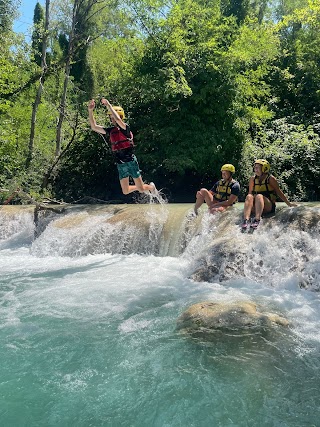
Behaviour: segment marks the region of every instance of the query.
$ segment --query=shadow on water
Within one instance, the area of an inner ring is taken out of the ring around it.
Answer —
[[[106,266],[106,261],[102,260],[103,261],[97,261],[89,263],[84,266],[69,267],[59,268],[53,270],[33,273],[27,273],[25,277],[32,278],[51,278],[60,279],[65,277],[71,275],[83,272],[86,272],[90,270],[100,269]],[[121,260],[113,260],[109,262],[108,261],[108,265],[118,264]]]

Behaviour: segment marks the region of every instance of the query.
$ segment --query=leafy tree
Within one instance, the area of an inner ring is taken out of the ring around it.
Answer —
[[[0,0],[0,24],[1,32],[2,36],[12,30],[13,20],[17,17],[18,1],[14,0]]]
[[[41,17],[43,14],[41,6],[37,3],[35,10],[35,27],[37,32],[41,30],[41,32],[36,36],[42,37],[38,39],[34,36],[32,45],[35,52],[35,59],[37,64],[41,66],[42,71],[35,99],[33,105],[32,110],[29,142],[28,153],[26,161],[26,168],[28,169],[30,165],[32,159],[34,147],[35,127],[37,111],[40,103],[42,94],[45,77],[47,71],[46,56],[48,35],[49,21],[49,12],[50,0],[46,0],[46,7],[45,20],[36,17]],[[41,52],[37,51],[34,46],[35,40],[38,40],[38,48],[41,48]],[[40,59],[40,65],[38,62]],[[43,28],[40,27],[43,25]]]
[[[219,177],[221,163],[233,162],[237,165],[245,135],[252,127],[262,123],[271,117],[273,113],[269,108],[269,103],[272,97],[270,85],[266,82],[272,63],[278,54],[278,37],[270,24],[259,25],[257,19],[249,19],[239,28],[233,15],[227,18],[220,13],[219,2],[204,3],[187,1],[179,1],[167,15],[166,19],[146,41],[143,56],[139,58],[133,75],[126,84],[131,86],[129,92],[134,127],[138,130],[137,137],[138,144],[137,149],[142,164],[148,164],[153,172],[158,174],[157,178],[165,185],[169,178],[176,187],[186,185],[194,188],[196,180],[201,183],[203,174],[207,181],[209,176]]]
[[[43,7],[37,2],[34,10],[33,25],[34,28],[32,34],[32,50],[34,55],[34,59],[37,65],[41,66],[42,55],[43,47],[43,36],[45,24],[44,21],[45,20]]]
[[[232,39],[232,33],[236,29],[233,18],[227,20],[221,16],[218,3],[206,7],[199,2],[181,1],[174,6],[156,34],[147,38],[143,56],[137,63],[134,73],[126,83],[130,88],[129,93],[134,127],[138,130],[137,137],[137,149],[142,165],[147,164],[158,174],[157,178],[165,185],[169,180],[182,183],[186,176],[193,177],[195,173],[201,175],[211,169],[226,156],[236,159],[235,147],[237,139],[232,128],[232,113],[224,115],[230,104],[230,86],[223,76],[222,57]]]
[[[251,173],[254,157],[266,157],[271,162],[273,171],[290,197],[305,200],[319,197],[319,101],[320,21],[319,2],[315,0],[192,0],[119,0],[52,0],[49,31],[35,27],[33,42],[28,45],[10,31],[14,14],[13,1],[9,1],[8,6],[0,16],[0,24],[5,31],[0,32],[0,177],[1,185],[17,183],[29,191],[37,193],[47,186],[55,195],[69,201],[91,195],[100,199],[119,199],[120,190],[112,157],[106,150],[100,137],[88,129],[86,101],[92,96],[106,96],[112,102],[123,106],[135,137],[136,148],[144,179],[153,180],[177,201],[192,201],[197,187],[210,185],[212,180],[219,177],[221,163],[234,162],[244,188]],[[50,61],[38,62],[46,56],[39,51],[44,35],[48,35],[46,51],[50,52]],[[98,104],[95,114],[98,123],[106,123],[105,109]],[[36,120],[30,121],[32,104],[36,105]],[[34,143],[31,150],[27,140],[34,130]],[[31,151],[33,155],[27,170],[24,165]],[[36,21],[41,23],[41,11],[37,9]],[[35,96],[41,86],[41,103]]]
[[[70,146],[70,148],[59,164],[56,175],[51,178],[51,182],[55,189],[55,193],[58,198],[63,199],[68,202],[73,202],[82,199],[84,204],[92,197],[105,201],[112,199],[121,199],[119,182],[117,178],[117,173],[113,158],[110,152],[99,135],[86,130],[77,138],[76,143]]]
[[[271,83],[274,88],[274,92],[277,98],[276,107],[276,112],[278,117],[289,116],[294,123],[304,121],[307,123],[313,123],[319,113],[319,97],[320,73],[318,64],[320,59],[320,7],[319,2],[311,0],[296,2],[306,6],[294,10],[288,15],[283,17],[282,21],[278,24],[281,43],[282,53],[273,74]]]
[[[249,133],[250,137],[254,139],[256,130],[267,120],[273,117],[274,114],[272,106],[274,95],[272,92],[272,87],[269,83],[269,77],[272,72],[274,64],[279,55],[279,39],[274,27],[269,24],[265,24],[259,25],[256,20],[248,20],[241,27],[237,36],[226,55],[227,67],[228,71],[235,84],[235,95],[233,103],[233,107],[236,111],[236,115],[235,123],[244,134]]]
[[[251,174],[253,162],[257,158],[266,158],[270,162],[272,169],[272,173],[279,179],[281,186],[291,199],[296,200],[317,200],[320,193],[320,164],[319,160],[320,144],[320,137],[316,134],[311,126],[307,127],[303,125],[289,124],[285,118],[272,121],[260,129],[259,137],[252,142],[248,140],[244,146],[242,162],[242,171],[241,178],[243,182],[247,183]]]

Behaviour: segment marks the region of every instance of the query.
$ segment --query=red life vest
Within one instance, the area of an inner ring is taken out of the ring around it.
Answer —
[[[128,148],[133,147],[133,135],[131,131],[130,132],[130,138],[126,137],[119,127],[114,127],[110,132],[109,134],[110,138],[111,148],[113,152],[121,150]]]

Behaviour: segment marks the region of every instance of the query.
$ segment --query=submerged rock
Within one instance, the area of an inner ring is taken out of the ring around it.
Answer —
[[[177,320],[177,328],[186,330],[188,332],[193,332],[221,330],[238,330],[252,328],[270,328],[276,325],[288,326],[289,322],[284,318],[274,313],[258,312],[256,304],[252,302],[242,301],[231,303],[217,303],[206,301],[191,305]]]

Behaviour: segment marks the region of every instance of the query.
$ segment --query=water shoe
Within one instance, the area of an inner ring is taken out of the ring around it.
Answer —
[[[241,226],[241,231],[244,232],[248,230],[250,226],[249,220],[244,220]]]
[[[260,220],[256,219],[254,219],[250,225],[250,228],[254,230],[257,229],[260,223]]]
[[[158,197],[159,195],[159,193],[154,183],[152,182],[151,181],[149,185],[153,187],[153,188],[150,192],[153,196]]]

